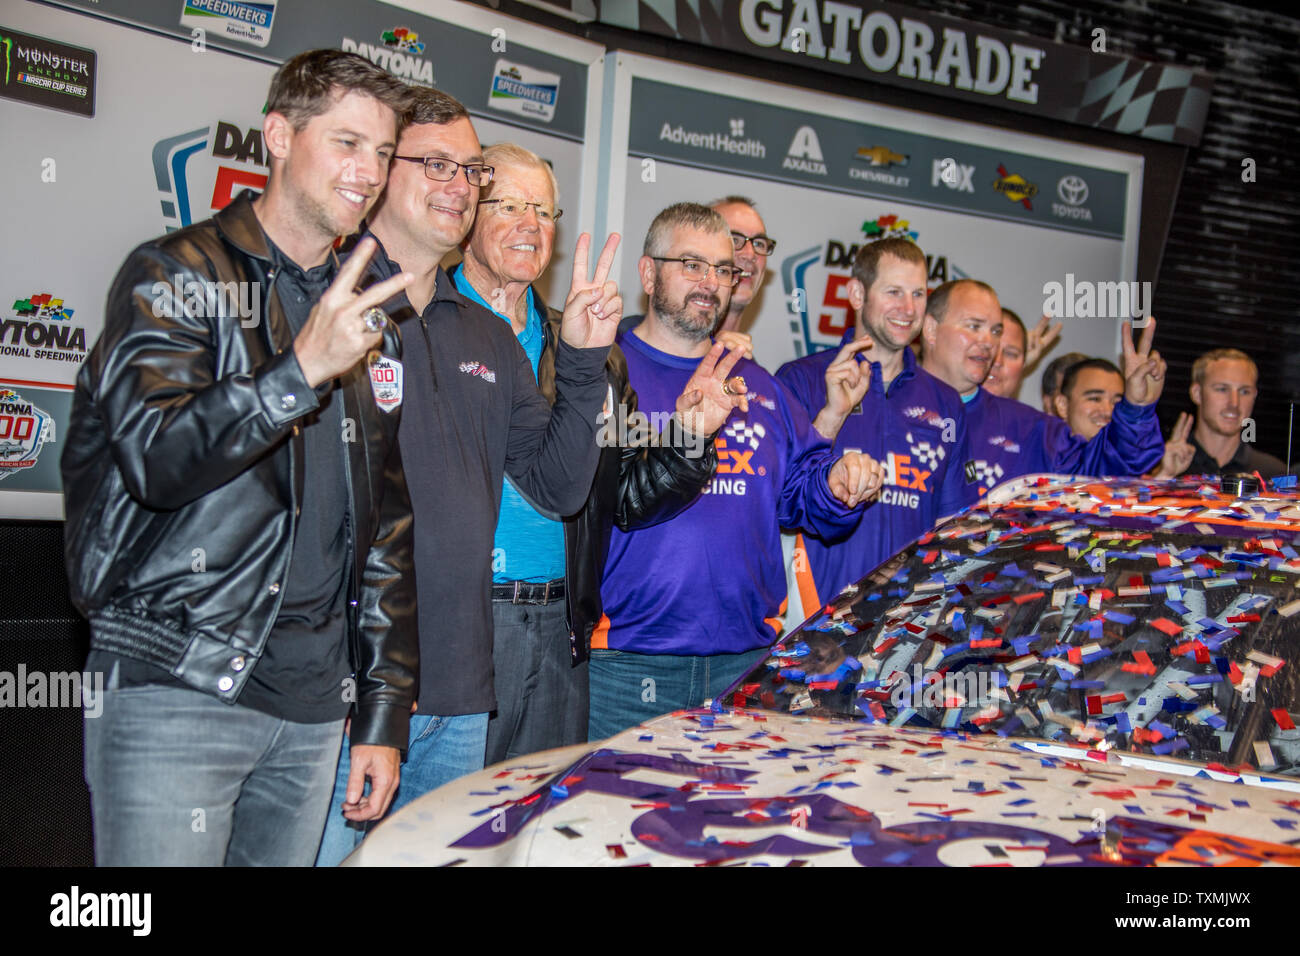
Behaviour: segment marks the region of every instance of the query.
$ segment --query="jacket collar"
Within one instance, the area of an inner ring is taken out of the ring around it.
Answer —
[[[214,215],[214,221],[225,240],[245,254],[269,262],[272,258],[265,234],[252,207],[253,192],[245,189],[235,200]]]

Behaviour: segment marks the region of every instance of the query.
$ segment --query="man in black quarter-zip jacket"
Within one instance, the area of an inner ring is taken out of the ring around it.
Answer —
[[[404,407],[401,441],[415,519],[415,558],[421,656],[418,703],[394,809],[448,781],[483,766],[488,714],[495,706],[492,676],[491,550],[505,473],[539,506],[562,515],[581,510],[592,484],[600,449],[595,438],[606,396],[605,361],[623,308],[614,283],[605,281],[612,253],[597,268],[597,282],[576,281],[568,297],[556,360],[556,401],[553,408],[539,392],[526,356],[507,324],[458,293],[438,262],[463,240],[473,221],[481,186],[491,179],[476,133],[462,104],[435,89],[412,90],[413,105],[396,153],[387,191],[371,221],[370,233],[381,245],[372,262],[370,282],[406,271],[416,276],[404,294],[384,306],[401,330],[405,349],[399,374]],[[363,834],[344,817],[363,796],[361,782],[352,777],[345,743],[317,865],[334,865],[350,852]]]

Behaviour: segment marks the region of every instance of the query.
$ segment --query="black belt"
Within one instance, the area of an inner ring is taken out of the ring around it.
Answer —
[[[565,598],[565,579],[561,578],[547,582],[537,583],[518,581],[506,583],[494,583],[492,587],[492,600],[509,602],[513,604],[531,604],[544,605]]]

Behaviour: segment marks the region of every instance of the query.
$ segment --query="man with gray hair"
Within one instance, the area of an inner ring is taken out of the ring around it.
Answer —
[[[743,315],[757,296],[765,277],[767,258],[775,249],[776,241],[766,234],[766,226],[752,199],[737,195],[729,195],[711,202],[710,206],[721,215],[727,224],[733,245],[735,263],[742,271],[741,279],[733,291],[726,314],[720,325],[720,331],[740,332]]]
[[[606,360],[607,427],[596,475],[581,511],[560,517],[533,505],[507,478],[496,528],[493,569],[493,667],[497,706],[487,726],[486,764],[585,741],[588,727],[588,657],[591,635],[602,615],[599,587],[612,525],[623,530],[668,519],[692,502],[713,473],[716,457],[712,441],[739,398],[722,392],[724,382],[739,356],[723,357],[720,344],[706,355],[676,400],[675,411],[663,433],[646,442],[617,441],[637,411],[637,394],[629,387],[626,360],[616,344]],[[504,142],[484,149],[484,162],[494,169],[492,183],[478,202],[479,214],[463,249],[463,262],[448,273],[459,292],[509,323],[549,404],[556,403],[556,350],[561,330],[561,312],[546,306],[534,285],[550,265],[559,220],[558,187],[550,164],[522,146]]]
[[[861,516],[857,507],[878,490],[882,473],[875,461],[854,452],[838,458],[788,391],[755,362],[740,359],[725,389],[742,397],[717,439],[718,471],[700,499],[673,519],[629,532],[614,529],[602,589],[605,613],[592,639],[590,737],[598,740],[665,712],[702,704],[740,677],[777,637],[787,594],[780,543],[781,527],[808,527],[831,539],[850,532]],[[638,269],[650,308],[633,330],[618,337],[643,410],[670,409],[702,356],[710,355],[710,336],[729,306],[731,290],[742,280],[729,227],[719,213],[696,203],[680,203],[663,210],[649,227]]]

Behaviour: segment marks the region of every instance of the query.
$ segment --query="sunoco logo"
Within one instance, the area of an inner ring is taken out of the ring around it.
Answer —
[[[1092,222],[1091,210],[1084,206],[1089,194],[1089,186],[1080,176],[1068,175],[1061,178],[1057,185],[1057,195],[1062,202],[1052,202],[1052,213],[1059,217]]]
[[[1029,182],[1019,174],[1009,174],[1003,165],[998,165],[998,179],[994,181],[993,188],[1011,201],[1021,203],[1025,209],[1033,211],[1030,199],[1038,193],[1038,186]]]
[[[55,441],[54,421],[52,417],[12,389],[0,387],[0,480],[34,466],[45,443]]]
[[[14,318],[0,319],[0,356],[63,362],[79,364],[83,361],[86,353],[85,329],[70,322],[74,311],[65,305],[64,300],[47,293],[39,293],[15,300],[13,304]]]
[[[268,162],[259,124],[241,125],[225,121],[159,140],[155,145],[152,154],[155,179],[162,197],[160,201],[166,230],[170,232],[204,219],[228,205],[237,194],[245,188],[264,190],[268,177]]]
[[[404,27],[398,27],[381,33],[381,45],[372,45],[344,37],[339,44],[344,52],[352,52],[367,58],[396,77],[414,85],[434,86],[434,77],[432,63],[417,56],[425,50],[425,44],[419,40],[418,34]]]

